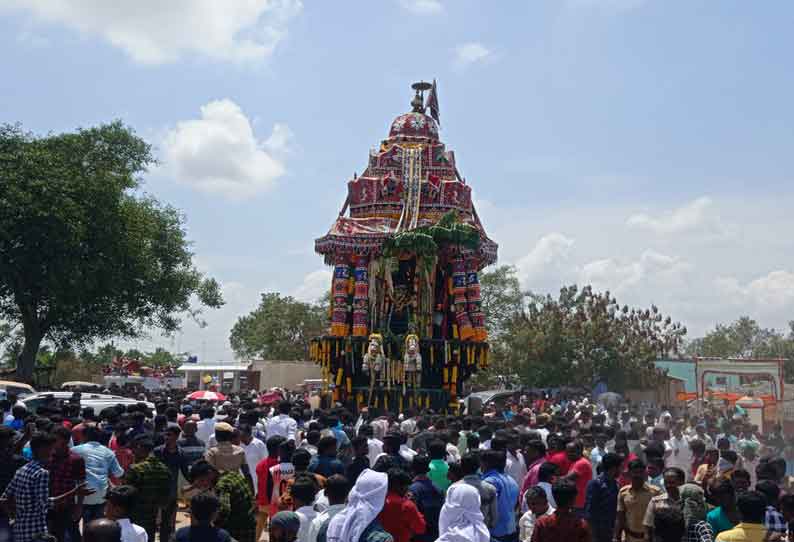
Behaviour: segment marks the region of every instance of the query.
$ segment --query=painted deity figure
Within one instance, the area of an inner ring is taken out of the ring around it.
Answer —
[[[405,339],[405,349],[403,361],[405,376],[403,383],[403,393],[405,393],[406,381],[410,382],[415,391],[421,386],[422,363],[422,358],[419,346],[419,337],[415,334],[408,334]]]
[[[381,334],[371,334],[369,338],[369,344],[367,352],[363,358],[362,368],[365,373],[368,372],[370,377],[370,382],[368,403],[372,402],[374,387],[376,382],[380,376],[385,364],[385,355],[383,347],[383,339]]]

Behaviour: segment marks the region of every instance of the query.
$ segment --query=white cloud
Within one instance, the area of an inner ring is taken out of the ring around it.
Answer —
[[[464,68],[469,65],[487,60],[488,58],[492,56],[492,51],[485,47],[482,43],[476,42],[470,42],[456,46],[454,53],[454,59],[455,65],[459,68]]]
[[[401,0],[400,3],[405,9],[414,14],[421,15],[434,15],[443,12],[443,4],[438,0]]]
[[[536,288],[547,279],[559,279],[574,243],[574,240],[556,232],[544,236],[538,241],[530,252],[518,260],[515,265],[517,269],[519,279],[523,285],[529,288]]]
[[[285,167],[281,159],[288,149],[291,132],[286,125],[276,124],[270,137],[264,143],[257,140],[249,120],[237,104],[227,98],[210,102],[201,107],[201,118],[179,122],[164,138],[165,167],[178,181],[196,186],[200,190],[233,198],[248,197],[269,190],[285,172]]]
[[[219,2],[215,0],[137,0],[133,2],[98,0],[6,0],[0,3],[0,10],[4,7],[29,12],[37,21],[62,25],[88,35],[98,36],[126,52],[134,61],[144,64],[159,64],[175,61],[187,54],[194,54],[218,60],[245,61],[260,60],[269,56],[286,35],[288,22],[302,10],[302,0],[237,0],[229,2]]]
[[[271,152],[274,156],[283,158],[291,152],[291,143],[294,137],[294,134],[286,124],[276,123],[269,138],[264,143],[264,147]]]
[[[301,301],[308,302],[316,302],[330,290],[332,274],[330,270],[323,268],[309,273],[304,278],[302,283],[293,291],[292,296]]]
[[[761,306],[774,309],[789,306],[794,302],[794,273],[782,270],[777,270],[755,279],[743,286],[738,279],[731,277],[719,277],[714,281],[719,290],[729,297],[729,301],[742,304],[751,303],[756,306]]]
[[[620,292],[635,286],[653,281],[673,281],[679,279],[683,273],[692,267],[678,258],[666,255],[650,250],[645,250],[637,261],[623,262],[610,258],[593,261],[586,264],[579,270],[580,283],[585,284],[590,284],[599,289]]]
[[[668,213],[662,213],[657,216],[644,213],[634,214],[627,221],[627,226],[649,230],[660,235],[675,234],[700,230],[705,230],[715,233],[720,233],[723,229],[714,208],[713,201],[707,197],[700,197]]]

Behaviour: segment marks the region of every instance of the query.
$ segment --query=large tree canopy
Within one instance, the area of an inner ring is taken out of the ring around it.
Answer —
[[[794,379],[794,321],[790,322],[788,332],[784,333],[778,330],[769,328],[763,328],[754,320],[747,316],[743,316],[729,325],[719,324],[703,337],[697,338],[688,343],[686,347],[687,354],[694,356],[713,357],[786,358],[785,369],[786,380]]]
[[[328,309],[321,304],[311,304],[298,301],[289,296],[282,296],[277,293],[263,293],[260,304],[256,309],[247,315],[240,317],[232,329],[230,339],[231,345],[237,356],[244,358],[256,357],[273,360],[308,360],[309,342],[313,337],[324,334],[328,321]]]
[[[140,175],[154,162],[149,145],[119,122],[69,133],[36,137],[15,126],[0,126],[0,319],[22,327],[25,342],[17,361],[18,378],[30,380],[38,350],[43,340],[59,347],[83,345],[110,337],[139,337],[146,329],[157,328],[169,332],[179,328],[181,315],[191,312],[191,301],[214,308],[223,304],[218,284],[200,273],[193,264],[182,216],[174,209],[138,192]]]
[[[678,350],[687,329],[660,313],[657,307],[644,310],[621,306],[609,292],[597,293],[589,285],[580,289],[575,286],[563,287],[558,298],[520,292],[513,268],[502,267],[483,275],[482,282],[490,286],[483,288],[483,305],[488,325],[493,326],[496,332],[493,337],[494,369],[500,374],[516,374],[522,383],[529,386],[549,386],[578,385],[590,388],[597,380],[605,380],[611,389],[622,390],[629,384],[652,384],[657,374],[652,362],[658,357]]]

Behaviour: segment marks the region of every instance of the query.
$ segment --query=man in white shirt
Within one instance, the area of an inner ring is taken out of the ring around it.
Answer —
[[[267,446],[259,439],[252,436],[252,427],[247,424],[240,424],[239,428],[240,436],[240,445],[244,451],[250,474],[252,478],[254,495],[256,497],[258,487],[256,469],[257,465],[268,456]]]
[[[340,512],[345,509],[345,503],[350,489],[350,485],[345,477],[338,475],[334,475],[328,478],[324,492],[328,500],[329,506],[312,520],[307,534],[305,542],[317,542],[317,536],[323,526],[330,522],[333,517]]]
[[[314,480],[307,476],[301,476],[296,479],[291,487],[290,494],[292,498],[294,510],[300,520],[300,527],[297,535],[296,542],[308,542],[309,538],[309,532],[312,522],[316,517],[318,513],[315,509],[314,504],[317,488]]]
[[[148,542],[148,536],[146,530],[142,527],[131,522],[129,518],[129,512],[133,508],[138,497],[138,491],[132,486],[123,485],[110,488],[107,493],[106,498],[105,516],[109,519],[116,521],[121,529],[121,542]]]
[[[288,415],[291,409],[291,403],[284,401],[278,404],[278,414],[269,420],[267,426],[267,434],[268,438],[277,435],[284,437],[289,441],[295,441],[297,429],[297,422]]]
[[[686,473],[691,473],[693,459],[693,455],[688,441],[683,433],[684,424],[683,420],[677,420],[674,425],[671,438],[667,442],[672,451],[666,462],[667,467],[678,467]]]
[[[707,447],[711,447],[715,445],[714,440],[706,432],[706,425],[702,423],[698,423],[695,428],[695,435],[689,440],[691,441],[696,439],[702,441]]]
[[[373,466],[383,452],[383,442],[373,436],[374,431],[371,425],[365,424],[360,427],[359,434],[367,437],[368,451],[368,457],[370,466]]]
[[[216,421],[214,417],[215,413],[214,409],[210,407],[204,407],[199,411],[200,420],[197,425],[196,437],[206,445],[210,445],[210,437],[214,436]]]
[[[400,432],[410,436],[414,434],[416,430],[416,420],[414,419],[411,411],[406,411],[406,415],[404,420],[400,424]]]
[[[528,508],[527,512],[523,514],[519,521],[519,542],[530,542],[536,522],[541,517],[554,514],[555,510],[549,503],[544,489],[539,486],[534,486],[529,489],[522,500],[525,500]]]
[[[506,465],[504,473],[510,476],[515,480],[519,489],[522,485],[527,473],[527,468],[523,454],[518,450],[519,444],[519,438],[516,434],[508,443],[508,447],[506,455]]]

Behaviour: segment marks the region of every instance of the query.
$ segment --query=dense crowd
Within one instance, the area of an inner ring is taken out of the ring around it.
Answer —
[[[0,541],[117,542],[230,542],[255,542],[267,536],[271,542],[752,542],[789,539],[789,522],[794,521],[794,495],[788,493],[794,468],[794,447],[786,441],[779,426],[763,435],[739,407],[706,404],[695,411],[619,403],[606,406],[573,397],[521,396],[499,410],[489,407],[479,416],[437,415],[429,411],[394,414],[369,409],[357,416],[342,407],[312,410],[312,403],[299,398],[264,407],[248,396],[233,396],[222,404],[192,402],[181,397],[157,395],[152,413],[145,402],[95,411],[80,407],[79,398],[45,404],[32,413],[12,397],[0,402],[5,422],[0,429]],[[176,529],[176,515],[181,504],[189,508],[190,525]]]

